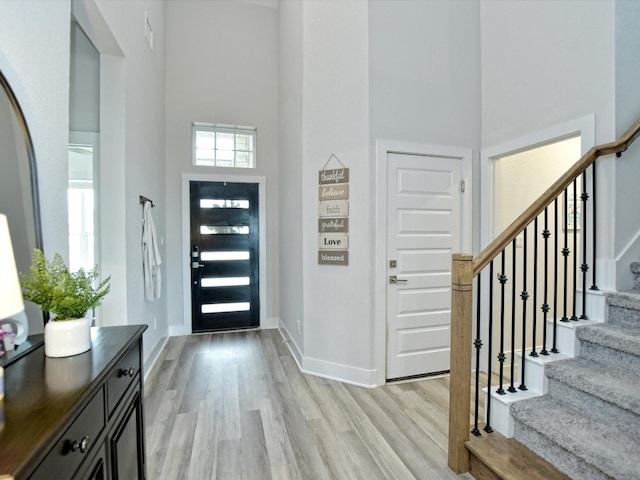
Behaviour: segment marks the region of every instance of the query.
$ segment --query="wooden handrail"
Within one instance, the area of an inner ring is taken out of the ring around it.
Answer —
[[[617,141],[592,148],[549,188],[504,231],[494,240],[475,259],[471,255],[457,254],[452,255],[451,329],[449,416],[449,440],[448,465],[456,473],[468,472],[469,464],[469,454],[464,445],[469,438],[471,366],[471,355],[473,279],[482,269],[512,242],[514,238],[555,200],[577,176],[583,172],[599,157],[625,151],[640,134],[640,118]]]
[[[587,169],[595,160],[601,156],[624,152],[629,146],[640,134],[640,119],[638,119],[618,140],[592,148],[550,187],[508,227],[489,244],[473,261],[473,275],[475,276],[493,259],[512,242],[514,238],[555,200],[575,178]]]

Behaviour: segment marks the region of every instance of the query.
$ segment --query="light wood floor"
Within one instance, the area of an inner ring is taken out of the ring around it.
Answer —
[[[446,467],[447,434],[448,378],[437,378],[370,389],[353,386],[301,373],[277,330],[171,337],[146,383],[145,403],[147,450],[147,473],[149,479],[232,480],[398,479],[453,480],[460,478]]]

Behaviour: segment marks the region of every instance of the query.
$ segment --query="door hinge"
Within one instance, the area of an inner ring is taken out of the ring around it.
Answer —
[[[465,192],[465,181],[463,180],[461,180],[460,185],[460,192],[463,193]]]

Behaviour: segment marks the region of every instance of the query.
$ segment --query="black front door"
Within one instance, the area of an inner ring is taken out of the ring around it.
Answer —
[[[191,246],[190,258],[192,303],[192,328],[194,333],[233,329],[259,327],[259,264],[258,183],[206,182],[190,181]]]

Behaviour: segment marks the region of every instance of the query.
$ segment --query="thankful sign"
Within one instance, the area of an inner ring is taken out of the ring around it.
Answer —
[[[349,180],[349,168],[339,168],[341,169],[323,170],[319,170],[319,185],[334,184],[348,184]]]
[[[349,226],[348,214],[349,210],[349,169],[344,167],[336,156],[332,155],[318,175],[318,198],[319,202],[318,215],[318,265],[348,265],[348,252],[349,240],[348,236]],[[326,169],[327,164],[334,158],[343,168]]]

